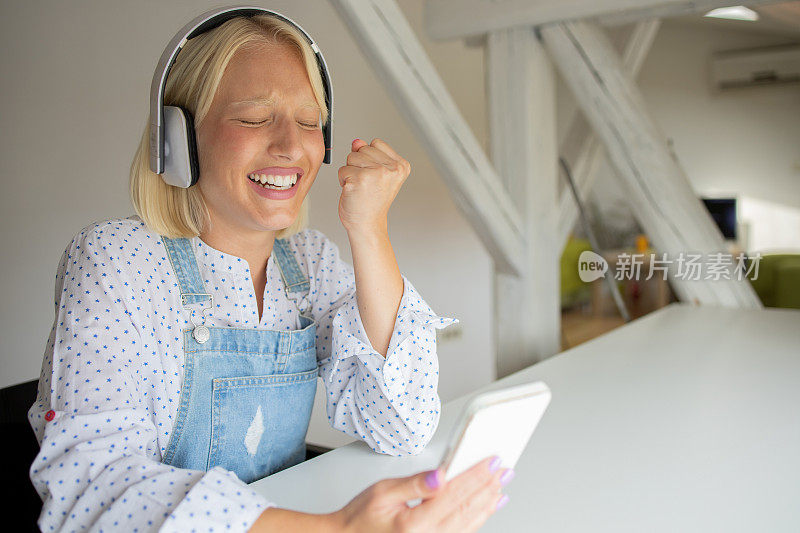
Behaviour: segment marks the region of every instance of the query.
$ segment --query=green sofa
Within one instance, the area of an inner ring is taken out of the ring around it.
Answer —
[[[561,307],[565,309],[583,303],[589,302],[591,298],[591,292],[590,285],[579,278],[578,261],[580,255],[583,251],[592,250],[589,240],[577,239],[570,237],[563,251],[560,262],[560,285]]]
[[[800,254],[767,254],[761,256],[756,278],[754,268],[748,275],[752,285],[765,307],[775,307],[800,309]]]

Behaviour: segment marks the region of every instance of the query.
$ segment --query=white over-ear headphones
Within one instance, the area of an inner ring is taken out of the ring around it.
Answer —
[[[328,119],[322,126],[325,148],[324,163],[330,164],[331,150],[332,93],[327,65],[319,48],[304,29],[288,18],[276,12],[261,8],[248,6],[239,6],[213,9],[199,16],[184,26],[171,40],[160,57],[151,85],[150,106],[150,167],[153,172],[161,175],[165,182],[174,186],[186,188],[197,183],[199,176],[199,166],[193,118],[188,110],[175,106],[164,106],[163,101],[165,87],[168,74],[179,52],[187,41],[222,24],[226,21],[237,16],[251,16],[259,14],[267,14],[280,18],[298,29],[307,39],[316,56],[325,91],[326,102],[328,109]]]

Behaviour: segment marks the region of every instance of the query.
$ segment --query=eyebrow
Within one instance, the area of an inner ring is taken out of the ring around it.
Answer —
[[[246,105],[251,105],[267,107],[273,106],[275,103],[275,98],[262,96],[234,102],[230,104],[231,106]],[[307,107],[319,110],[319,105],[314,101],[307,101],[298,106],[303,108]]]

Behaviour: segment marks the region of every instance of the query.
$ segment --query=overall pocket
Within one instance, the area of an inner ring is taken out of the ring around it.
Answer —
[[[249,483],[305,460],[305,438],[314,401],[318,371],[316,367],[311,370],[297,373],[213,379],[212,388],[211,442],[207,469],[219,466],[232,471],[243,481]]]

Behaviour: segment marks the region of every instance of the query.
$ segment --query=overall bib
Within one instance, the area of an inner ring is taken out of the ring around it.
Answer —
[[[184,358],[184,374],[177,415],[163,462],[176,467],[203,471],[219,466],[232,471],[243,481],[249,483],[305,460],[305,438],[314,401],[318,371],[315,344],[315,323],[301,308],[300,330],[269,330],[206,326],[203,321],[213,310],[213,297],[205,290],[190,240],[183,238],[173,239],[162,237],[180,288],[182,305],[191,311],[194,328],[183,331]],[[272,256],[279,268],[287,295],[290,299],[308,304],[309,284],[287,242],[276,238]]]

